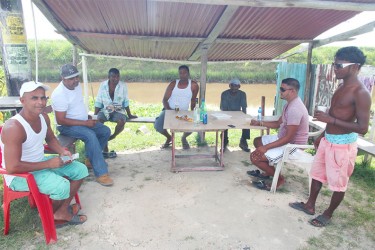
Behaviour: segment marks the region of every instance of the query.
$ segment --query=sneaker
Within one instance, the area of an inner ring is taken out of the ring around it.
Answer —
[[[246,152],[250,152],[250,148],[249,150],[247,142],[246,140],[241,139],[239,146],[242,150]]]
[[[100,184],[104,186],[112,186],[114,183],[112,179],[110,178],[108,174],[105,174],[101,176],[97,178],[96,177],[96,181]]]
[[[87,168],[92,169],[92,166],[90,161],[87,157],[85,160],[85,164]]]

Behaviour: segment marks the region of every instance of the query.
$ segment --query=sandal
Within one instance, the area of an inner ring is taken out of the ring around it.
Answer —
[[[310,224],[316,227],[324,227],[328,225],[329,223],[330,225],[331,219],[326,217],[322,215],[320,215],[315,218],[309,221]]]
[[[103,152],[103,157],[107,159],[108,158],[116,158],[117,157],[117,153],[113,150],[109,152]]]
[[[62,220],[55,220],[55,227],[57,228],[61,228],[70,225],[77,225],[85,223],[87,220],[87,216],[85,215],[73,215],[70,221]]]
[[[257,188],[261,190],[270,191],[271,187],[268,185],[262,180],[261,181],[253,183],[253,185]]]
[[[267,176],[266,176],[262,174],[261,173],[259,170],[250,170],[252,171],[247,171],[247,173],[248,175],[262,179],[268,179],[271,177]]]
[[[316,213],[309,210],[305,207],[305,203],[301,202],[295,202],[293,203],[289,203],[289,206],[299,211],[301,211],[309,215],[313,215]]]

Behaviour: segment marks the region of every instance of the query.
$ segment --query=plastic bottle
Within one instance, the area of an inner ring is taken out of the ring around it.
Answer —
[[[207,112],[205,104],[205,100],[203,98],[202,101],[200,108],[200,120],[203,124],[203,118],[206,113],[207,115]]]
[[[258,110],[257,121],[261,122],[262,120],[262,109],[260,106]]]
[[[196,124],[196,125],[200,123],[200,110],[198,100],[198,98],[196,98],[196,105],[194,109],[193,116],[194,123]]]

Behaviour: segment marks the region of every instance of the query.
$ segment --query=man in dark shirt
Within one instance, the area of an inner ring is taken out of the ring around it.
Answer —
[[[246,97],[246,93],[240,90],[239,91],[240,85],[240,81],[237,79],[232,79],[229,84],[229,89],[223,92],[221,95],[220,109],[223,111],[243,111],[246,115],[247,102]],[[248,147],[247,139],[250,139],[250,129],[242,129],[242,134],[239,146],[242,150],[246,152],[250,152],[250,149]],[[224,151],[229,142],[228,137],[228,130],[224,130]]]

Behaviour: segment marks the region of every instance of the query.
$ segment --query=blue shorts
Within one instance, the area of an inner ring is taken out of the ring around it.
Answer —
[[[160,133],[162,133],[164,129],[164,122],[165,114],[165,110],[163,110],[156,119],[154,125],[155,130],[159,132]]]
[[[77,161],[73,161],[72,163],[63,166],[59,168],[53,169],[47,169],[31,172],[34,177],[40,192],[44,194],[49,195],[52,200],[62,200],[67,199],[70,195],[70,180],[80,180],[88,176],[88,171],[87,167],[83,164]],[[9,186],[12,190],[17,191],[29,191],[26,179],[21,177],[15,177],[11,182]],[[56,156],[49,156],[44,158],[45,161]],[[68,179],[64,178],[67,177]]]

